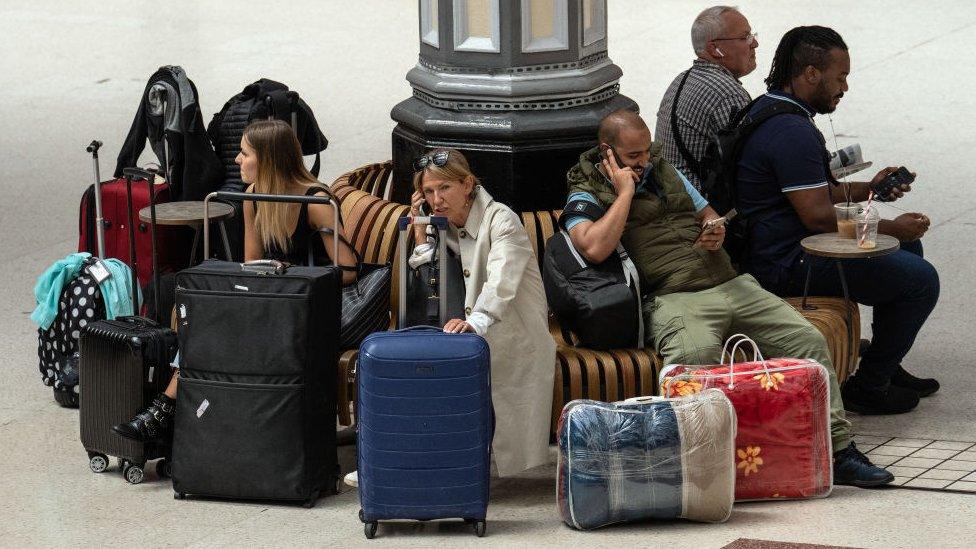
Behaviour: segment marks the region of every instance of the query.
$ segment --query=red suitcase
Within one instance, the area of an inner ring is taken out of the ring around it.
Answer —
[[[722,365],[706,366],[669,365],[660,373],[662,396],[673,397],[694,394],[712,387],[722,390],[733,404],[738,420],[736,443],[736,501],[775,499],[800,499],[826,497],[832,489],[832,451],[830,431],[829,375],[825,367],[815,360],[782,358],[764,360],[754,342],[746,337],[736,342],[728,356],[735,356],[735,352],[741,344],[752,346],[755,354],[753,362],[736,362],[731,359]]]
[[[80,203],[78,252],[87,252],[103,258],[115,258],[129,262],[129,245],[127,203],[125,178],[100,182],[101,203],[104,231],[104,250],[98,250],[96,223],[96,202],[94,185],[90,185],[83,195]],[[192,232],[188,227],[158,226],[157,231],[157,259],[160,272],[175,272],[190,266],[187,252],[191,247]],[[136,256],[139,260],[137,274],[139,285],[145,288],[152,278],[152,265],[150,259],[152,240],[148,222],[140,222],[136,229]],[[140,210],[150,204],[149,190],[145,180],[134,180],[132,187],[132,207],[136,220]],[[158,204],[170,201],[170,190],[167,182],[154,185],[154,202]],[[93,158],[96,179],[98,179],[98,147],[90,148]]]

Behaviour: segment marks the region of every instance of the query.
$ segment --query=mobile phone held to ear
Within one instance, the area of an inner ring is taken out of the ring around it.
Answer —
[[[616,162],[618,168],[622,168],[626,166],[613,147],[605,143],[600,143],[601,156],[601,160],[605,158],[607,151],[611,151]]]
[[[888,175],[874,187],[874,191],[879,200],[886,201],[890,199],[890,194],[892,190],[903,185],[911,185],[915,180],[915,176],[903,166]]]
[[[429,217],[430,215],[430,209],[428,204],[425,199],[420,205],[419,208],[419,212],[421,217]]]

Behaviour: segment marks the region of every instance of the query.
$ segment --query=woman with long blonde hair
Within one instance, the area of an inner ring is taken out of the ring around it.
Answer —
[[[245,262],[260,259],[276,259],[293,264],[306,264],[310,247],[316,263],[324,263],[337,258],[336,265],[355,268],[356,260],[352,251],[341,245],[337,255],[330,233],[334,222],[334,212],[331,206],[320,204],[302,204],[271,202],[245,202],[244,204],[244,250]],[[299,141],[289,124],[279,120],[255,121],[245,129],[241,142],[241,151],[236,160],[240,166],[242,180],[250,184],[245,192],[266,194],[331,196],[330,191],[310,174],[303,162]],[[343,277],[344,284],[352,282],[356,276],[353,271],[345,270]],[[341,236],[343,229],[340,222],[339,229]]]

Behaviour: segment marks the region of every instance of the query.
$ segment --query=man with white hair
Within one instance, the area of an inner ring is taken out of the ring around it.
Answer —
[[[756,69],[755,50],[758,46],[757,35],[752,30],[748,21],[734,6],[714,6],[704,10],[696,17],[691,30],[692,45],[697,56],[691,68],[678,75],[666,91],[657,114],[655,141],[663,144],[664,158],[686,176],[697,189],[701,190],[702,176],[700,163],[710,139],[722,128],[728,124],[733,115],[749,103],[751,97],[738,80]]]

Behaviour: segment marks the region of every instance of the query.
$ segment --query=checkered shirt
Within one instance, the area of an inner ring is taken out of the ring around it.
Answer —
[[[749,103],[751,97],[738,80],[725,68],[720,65],[696,58],[680,96],[677,111],[677,122],[682,141],[695,159],[700,161],[711,137],[728,124],[733,115]],[[680,153],[675,141],[671,127],[671,110],[680,82],[687,71],[683,71],[674,80],[668,88],[661,102],[657,116],[655,140],[663,143],[664,158],[685,175],[698,190],[702,188],[699,176],[691,170]]]

